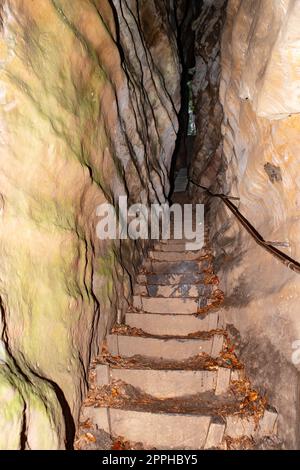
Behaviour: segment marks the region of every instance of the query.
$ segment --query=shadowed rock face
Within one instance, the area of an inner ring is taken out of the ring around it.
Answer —
[[[192,83],[192,89],[194,97],[196,120],[197,134],[195,137],[192,155],[192,162],[190,172],[190,176],[196,181],[205,186],[210,186],[212,182],[216,183],[216,178],[220,171],[222,163],[222,145],[221,125],[223,117],[223,112],[219,97],[219,92],[221,68],[221,37],[225,20],[227,0],[217,0],[219,1],[204,2],[199,15],[193,22],[192,27],[195,33],[195,71]]]
[[[91,357],[95,354],[108,327],[113,323],[118,309],[123,311],[131,292],[131,276],[139,262],[144,246],[130,242],[100,242],[96,236],[96,209],[99,204],[109,202],[115,203],[119,195],[128,195],[130,202],[165,201],[169,186],[168,175],[178,127],[176,114],[180,103],[180,70],[174,29],[174,13],[167,2],[145,1],[34,0],[30,2],[19,0],[5,0],[1,2],[0,60],[1,158],[0,187],[0,237],[1,255],[0,278],[1,313],[0,331],[2,339],[0,351],[0,449],[37,448],[58,449],[71,445],[82,397],[86,389],[86,372]]]

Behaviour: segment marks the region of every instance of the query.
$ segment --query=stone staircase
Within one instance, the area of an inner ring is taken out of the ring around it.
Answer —
[[[116,325],[107,339],[107,346],[92,366],[90,390],[82,412],[81,423],[90,423],[91,429],[102,429],[114,437],[121,436],[132,443],[141,442],[146,449],[199,449],[226,448],[226,442],[247,439],[257,442],[266,436],[273,436],[276,432],[277,414],[251,386],[245,375],[244,367],[235,355],[226,327],[226,314],[218,304],[221,297],[211,265],[212,259],[208,246],[197,252],[186,251],[185,241],[171,240],[158,242],[150,252],[137,278],[132,307],[127,313],[124,325]]]

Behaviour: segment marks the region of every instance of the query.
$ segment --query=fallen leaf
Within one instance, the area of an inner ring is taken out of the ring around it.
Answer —
[[[255,391],[251,391],[248,396],[249,400],[252,401],[256,401],[258,398],[258,393]]]
[[[111,450],[123,450],[124,448],[121,441],[115,441],[112,446]]]
[[[88,441],[95,443],[96,441],[96,439],[94,435],[90,433],[86,433],[85,436],[86,437]]]

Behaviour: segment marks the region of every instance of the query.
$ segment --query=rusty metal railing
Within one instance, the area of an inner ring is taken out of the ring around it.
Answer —
[[[287,267],[296,273],[300,274],[300,263],[272,245],[272,242],[265,241],[261,235],[245,217],[241,213],[237,207],[230,200],[240,200],[237,197],[227,196],[223,194],[216,194],[211,192],[208,188],[197,183],[190,178],[189,177],[190,182],[194,185],[198,187],[207,192],[210,197],[215,197],[221,199],[228,208],[234,214],[241,224],[245,229],[252,237],[256,242],[259,245],[280,261]]]

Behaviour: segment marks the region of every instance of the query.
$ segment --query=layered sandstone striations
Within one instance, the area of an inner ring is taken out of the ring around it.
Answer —
[[[168,174],[176,137],[180,74],[175,37],[171,26],[174,22],[173,12],[165,2],[146,1],[68,0],[5,0],[1,2],[0,45],[0,107],[1,111],[0,234],[1,257],[0,276],[1,313],[0,334],[0,449],[57,449],[71,446],[82,397],[86,389],[86,374],[90,358],[95,354],[108,327],[114,322],[118,309],[122,312],[131,293],[131,275],[138,264],[143,248],[142,244],[126,241],[99,241],[96,236],[96,207],[105,202],[116,204],[119,195],[128,195],[130,202],[164,201],[168,191]]]
[[[223,142],[222,166],[226,171],[215,186],[215,180],[210,180],[210,187],[240,197],[239,209],[263,236],[266,241],[279,242],[279,248],[296,260],[300,261],[300,191],[299,168],[300,140],[299,69],[300,47],[299,19],[300,3],[294,0],[272,1],[229,0],[226,24],[222,42],[222,74],[220,95],[224,113],[222,128]],[[218,214],[212,221],[216,235],[214,240],[224,281],[223,287],[229,297],[228,313],[247,340],[241,347],[248,363],[252,364],[250,372],[257,385],[269,390],[269,397],[279,410],[279,434],[288,448],[299,448],[298,425],[299,401],[298,397],[299,371],[299,355],[295,349],[300,338],[299,302],[300,298],[300,277],[279,262],[257,245],[220,202],[214,202],[213,211]]]
[[[194,139],[192,154],[192,162],[190,171],[190,175],[192,179],[205,186],[210,186],[212,180],[214,182],[222,167],[222,144],[221,126],[223,115],[222,107],[220,103],[219,94],[221,67],[221,40],[226,11],[227,0],[219,0],[209,1],[205,0],[200,10],[197,18],[193,21],[192,26],[195,36],[194,55],[195,53],[195,69],[192,82],[192,89],[195,112],[197,133]]]

